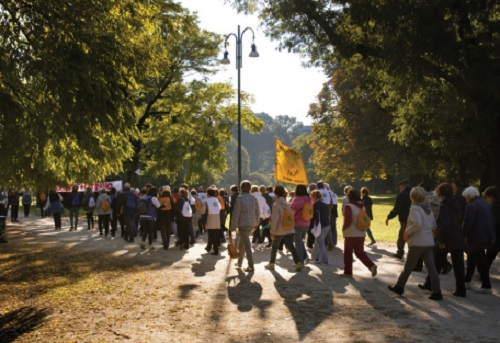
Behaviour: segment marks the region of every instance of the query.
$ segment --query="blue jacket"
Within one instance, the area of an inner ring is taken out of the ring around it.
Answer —
[[[488,243],[492,242],[496,239],[495,230],[495,225],[493,216],[490,207],[486,201],[479,197],[475,197],[466,205],[463,226],[465,237],[468,244]]]

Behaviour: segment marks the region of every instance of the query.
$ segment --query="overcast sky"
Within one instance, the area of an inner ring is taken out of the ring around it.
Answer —
[[[252,106],[253,112],[265,112],[272,116],[283,115],[293,116],[305,124],[311,124],[311,119],[307,115],[310,103],[314,102],[326,78],[320,69],[304,68],[301,64],[301,58],[297,55],[276,50],[277,43],[269,40],[264,34],[256,16],[247,16],[239,14],[222,0],[178,0],[182,5],[193,12],[197,12],[199,17],[199,26],[203,29],[224,35],[237,32],[237,26],[241,25],[241,30],[249,26],[255,31],[255,41],[260,57],[256,58],[248,57],[252,40],[251,33],[247,31],[243,37],[243,66],[241,70],[241,90],[253,94],[255,102]],[[228,49],[231,64],[225,67],[215,76],[210,79],[214,82],[231,82],[234,88],[237,89],[237,72],[235,62],[235,47],[236,41],[234,37],[230,37],[228,41],[230,45]],[[223,54],[223,47],[221,47],[220,58]]]

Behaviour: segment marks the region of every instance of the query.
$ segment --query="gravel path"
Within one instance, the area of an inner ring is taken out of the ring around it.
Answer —
[[[52,219],[28,219],[16,224],[7,223],[9,243],[0,245],[0,342],[309,342],[498,342],[500,335],[498,327],[500,299],[499,260],[495,261],[491,270],[494,295],[479,295],[469,290],[467,298],[453,298],[454,284],[453,273],[441,276],[444,300],[438,303],[427,299],[429,293],[416,288],[424,280],[425,273],[413,273],[402,298],[388,291],[387,286],[395,283],[404,263],[389,256],[396,248],[391,244],[379,244],[366,250],[378,266],[378,276],[372,279],[370,272],[357,260],[354,264],[354,279],[340,277],[343,265],[341,248],[329,252],[330,266],[307,265],[301,272],[295,272],[290,254],[279,253],[275,271],[264,270],[270,254],[269,249],[254,251],[255,272],[249,274],[237,269],[224,248],[220,257],[207,254],[204,249],[205,236],[201,236],[194,247],[185,252],[173,247],[165,252],[158,241],[156,251],[142,251],[137,244],[126,243],[120,238],[104,238],[95,230],[87,231],[85,227],[69,233],[67,221],[63,220],[63,230],[54,231]]]

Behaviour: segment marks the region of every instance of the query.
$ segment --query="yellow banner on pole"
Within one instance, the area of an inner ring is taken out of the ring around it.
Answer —
[[[281,181],[292,184],[302,184],[307,185],[308,183],[307,175],[305,170],[304,163],[300,151],[291,148],[285,145],[278,139],[276,139],[276,155],[275,176],[275,180]]]

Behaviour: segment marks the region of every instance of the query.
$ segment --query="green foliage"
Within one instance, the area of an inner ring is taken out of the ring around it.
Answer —
[[[353,0],[344,2],[305,0],[283,0],[269,1],[235,0],[231,2],[251,11],[256,9],[248,6],[258,6],[258,12],[266,27],[266,34],[279,41],[280,48],[307,55],[311,64],[321,65],[333,75],[333,71],[341,67],[347,78],[357,83],[350,90],[358,100],[367,99],[357,113],[385,113],[383,122],[390,118],[389,125],[382,125],[389,139],[402,147],[405,152],[399,156],[416,160],[423,156],[436,163],[419,164],[420,173],[442,174],[457,172],[462,179],[481,177],[484,184],[500,181],[500,137],[497,133],[500,128],[500,67],[499,42],[500,6],[496,0],[472,1],[427,0],[421,1],[367,1]],[[339,123],[337,134],[346,134],[345,129],[351,122]],[[361,136],[363,132],[350,131],[346,142]],[[374,163],[369,173],[380,174],[381,169]],[[359,116],[361,121],[367,117]]]

